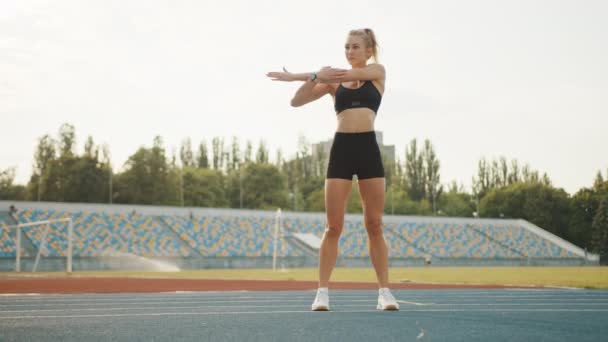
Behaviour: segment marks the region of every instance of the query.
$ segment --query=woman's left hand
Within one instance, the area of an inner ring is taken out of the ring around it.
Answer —
[[[283,67],[283,72],[269,72],[265,75],[270,78],[274,81],[283,81],[288,82],[295,81],[295,78],[293,74],[287,71],[285,67]]]

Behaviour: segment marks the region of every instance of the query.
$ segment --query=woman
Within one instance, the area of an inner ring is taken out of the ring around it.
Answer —
[[[325,67],[316,72],[293,74],[283,68],[284,72],[271,72],[266,75],[274,81],[304,81],[291,101],[291,106],[298,107],[330,94],[333,98],[338,124],[330,153],[325,185],[325,203],[327,219],[326,229],[322,239],[319,257],[319,288],[315,299],[311,307],[313,311],[329,311],[328,285],[331,273],[337,259],[339,238],[343,227],[346,204],[351,190],[353,174],[357,176],[369,242],[370,257],[375,270],[379,285],[378,309],[389,310],[398,310],[399,306],[388,288],[388,252],[382,229],[382,217],[385,201],[385,182],[382,161],[374,130],[374,122],[384,90],[385,80],[385,68],[377,62],[377,45],[374,33],[371,29],[357,29],[349,32],[345,46],[345,55],[352,68],[348,70]],[[373,58],[376,63],[368,64],[369,58]]]

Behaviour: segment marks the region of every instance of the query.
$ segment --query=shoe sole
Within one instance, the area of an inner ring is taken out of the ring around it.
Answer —
[[[315,308],[312,308],[312,311],[329,311],[329,307],[327,306],[319,306]]]
[[[384,307],[383,307],[380,305],[378,305],[377,308],[378,310],[395,311],[399,310],[399,308],[395,305],[388,305]]]

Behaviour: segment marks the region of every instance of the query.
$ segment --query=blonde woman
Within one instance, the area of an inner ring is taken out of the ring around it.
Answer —
[[[323,67],[319,71],[306,73],[274,72],[266,74],[274,81],[303,81],[303,85],[298,89],[291,101],[291,106],[298,107],[316,100],[328,94],[333,97],[337,121],[337,127],[330,153],[325,185],[325,203],[327,220],[326,229],[322,239],[319,257],[319,287],[311,309],[315,311],[329,311],[329,280],[338,255],[338,243],[343,227],[346,204],[352,187],[352,177],[356,174],[363,207],[365,226],[368,235],[370,257],[375,270],[379,286],[379,293],[377,309],[388,310],[399,310],[399,305],[388,288],[388,252],[382,229],[382,217],[385,201],[385,184],[384,171],[380,151],[375,137],[374,123],[380,104],[385,85],[385,68],[377,62],[377,42],[372,30],[367,28],[349,31],[345,46],[345,56],[351,66],[349,70],[327,67]],[[367,64],[372,57],[375,63]]]

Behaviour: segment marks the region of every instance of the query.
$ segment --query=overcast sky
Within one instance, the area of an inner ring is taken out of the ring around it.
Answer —
[[[272,82],[264,74],[285,67],[294,72],[313,71],[325,65],[348,67],[342,48],[349,29],[367,27],[375,30],[380,46],[380,61],[387,69],[386,91],[375,123],[376,129],[384,132],[384,144],[395,144],[399,159],[404,160],[405,145],[413,138],[432,140],[440,160],[442,183],[455,180],[469,187],[479,158],[512,157],[550,176],[555,185],[571,193],[592,183],[597,170],[608,170],[608,1],[485,1],[295,1],[108,1],[61,1],[1,0],[0,5],[0,169],[17,166],[17,181],[24,184],[29,179],[37,139],[47,133],[55,135],[63,122],[75,125],[80,153],[86,136],[109,145],[114,165],[120,166],[142,145],[150,146],[155,135],[161,135],[169,151],[178,149],[183,138],[191,137],[196,146],[200,140],[223,136],[228,144],[234,135],[244,142],[266,140],[273,159],[279,146],[287,158],[294,155],[300,134],[315,142],[331,138],[337,124],[330,96],[301,108],[290,108],[289,101],[299,84]]]

